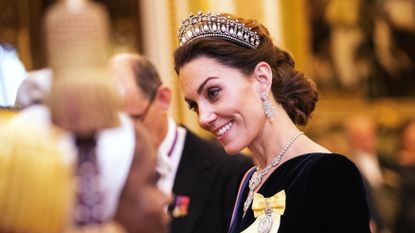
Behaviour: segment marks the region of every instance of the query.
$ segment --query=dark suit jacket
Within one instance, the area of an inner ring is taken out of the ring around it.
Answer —
[[[186,197],[189,201],[187,214],[183,214],[183,216],[172,216],[171,229],[171,233],[216,233],[227,232],[235,201],[238,187],[243,175],[249,168],[253,166],[252,162],[247,156],[241,155],[228,155],[221,146],[216,143],[204,140],[187,130],[186,138],[182,156],[178,169],[173,187],[173,192],[176,198],[169,207],[170,214],[177,206],[177,200],[181,197]]]

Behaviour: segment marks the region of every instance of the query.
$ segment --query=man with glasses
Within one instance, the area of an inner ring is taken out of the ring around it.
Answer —
[[[171,98],[171,89],[163,84],[153,64],[145,57],[135,54],[118,54],[111,59],[111,70],[120,88],[123,102],[124,111],[134,119],[142,122],[149,132],[158,151],[157,160],[157,171],[160,176],[157,185],[163,192],[174,195],[174,200],[170,205],[168,210],[172,217],[171,228],[171,233],[208,232],[227,232],[239,182],[246,170],[252,166],[252,162],[248,157],[241,155],[230,156],[217,144],[200,138],[184,127],[176,124],[168,114]]]

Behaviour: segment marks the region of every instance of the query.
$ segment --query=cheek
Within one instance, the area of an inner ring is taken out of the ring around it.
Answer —
[[[245,91],[246,95],[237,95],[228,99],[232,100],[227,102],[221,106],[221,111],[224,115],[229,115],[236,119],[236,124],[240,126],[239,130],[238,134],[245,136],[250,138],[251,136],[256,134],[261,125],[264,124],[264,114],[262,102],[256,100],[255,96],[251,96],[250,92],[246,92]]]
[[[245,136],[250,137],[258,134],[258,131],[264,123],[265,119],[265,113],[264,115],[263,105],[261,101],[257,101],[255,97],[253,96],[247,96],[247,97],[241,100],[239,109],[240,109],[243,118],[243,122],[245,126]]]
[[[233,93],[231,94],[229,99],[233,99],[227,103],[227,108],[232,109],[233,109],[243,115],[244,118],[248,118],[244,120],[249,120],[258,119],[263,112],[263,109],[262,102],[256,100],[255,96],[249,90],[245,90],[240,93],[244,93],[246,94]]]

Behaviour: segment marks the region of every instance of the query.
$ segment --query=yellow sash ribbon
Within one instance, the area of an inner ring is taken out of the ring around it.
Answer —
[[[283,190],[268,198],[266,198],[262,195],[258,193],[254,193],[254,199],[252,205],[252,209],[254,213],[255,218],[265,213],[265,210],[268,208],[272,210],[274,212],[280,215],[283,215],[285,208],[285,202],[286,198],[285,191]]]

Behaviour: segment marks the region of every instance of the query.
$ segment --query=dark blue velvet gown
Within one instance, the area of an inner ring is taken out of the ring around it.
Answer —
[[[258,192],[265,197],[270,197],[282,190],[286,193],[285,211],[281,218],[281,224],[277,233],[369,233],[369,212],[367,202],[365,196],[365,191],[360,173],[352,162],[344,156],[337,154],[311,153],[292,158],[280,165],[270,176],[261,187]],[[251,225],[255,220],[252,209],[248,209],[246,216],[242,219],[243,206],[249,191],[247,183],[253,172],[252,170],[242,184],[229,233],[239,233]]]

